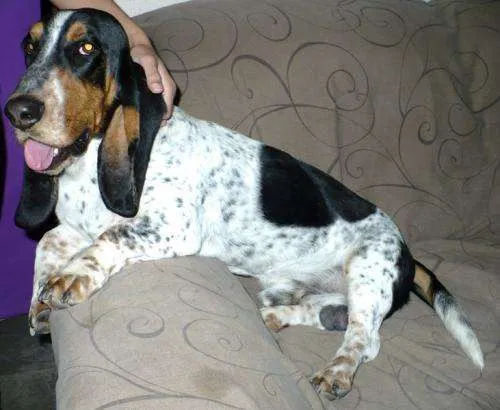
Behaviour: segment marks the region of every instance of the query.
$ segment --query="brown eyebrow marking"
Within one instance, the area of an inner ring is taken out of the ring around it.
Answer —
[[[37,22],[30,28],[29,33],[34,40],[38,40],[42,37],[44,28],[44,24],[41,22]]]
[[[85,25],[81,22],[76,21],[78,22],[73,23],[66,33],[66,39],[69,41],[77,41],[83,38],[87,32],[87,29]]]

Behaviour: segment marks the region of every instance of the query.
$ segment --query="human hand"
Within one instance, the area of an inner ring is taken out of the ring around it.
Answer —
[[[162,122],[163,126],[171,116],[173,111],[173,102],[176,90],[176,85],[164,64],[152,46],[149,44],[140,43],[132,46],[130,52],[132,60],[142,66],[145,72],[147,83],[150,90],[154,93],[162,93],[167,109]]]

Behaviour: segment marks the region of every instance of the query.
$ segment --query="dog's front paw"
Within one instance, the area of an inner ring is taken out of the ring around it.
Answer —
[[[285,316],[284,311],[284,307],[265,307],[260,310],[261,316],[266,326],[272,331],[277,332],[288,326]]]
[[[352,381],[353,377],[348,372],[340,371],[334,372],[329,366],[321,371],[317,372],[311,379],[311,383],[319,394],[324,394],[327,399],[332,400],[338,399],[343,397],[351,391],[352,387]]]
[[[38,299],[39,302],[51,308],[64,308],[78,304],[88,299],[91,293],[96,289],[92,278],[86,275],[61,274],[50,276],[47,280],[40,293]]]

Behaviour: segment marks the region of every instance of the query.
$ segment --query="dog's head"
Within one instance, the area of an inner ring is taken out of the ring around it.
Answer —
[[[148,91],[143,69],[131,60],[127,36],[117,20],[105,12],[88,9],[61,11],[45,21],[34,24],[22,43],[25,54],[27,70],[5,107],[5,112],[16,131],[17,138],[24,147],[26,166],[23,191],[16,215],[16,223],[23,227],[31,228],[41,224],[52,212],[57,201],[57,179],[74,160],[86,151],[90,138],[101,138],[98,162],[98,180],[102,198],[107,207],[114,212],[127,217],[134,216],[137,212],[152,144],[166,107],[161,96]]]

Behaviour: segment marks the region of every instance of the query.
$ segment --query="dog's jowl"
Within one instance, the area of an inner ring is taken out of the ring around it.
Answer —
[[[345,339],[328,364],[311,378],[317,389],[335,399],[351,391],[354,374],[361,363],[376,358],[380,348],[379,329],[383,320],[407,301],[411,290],[432,306],[468,356],[481,369],[484,364],[479,342],[458,304],[433,273],[413,259],[398,228],[388,215],[326,174],[278,150],[213,123],[195,119],[176,108],[167,125],[159,127],[165,109],[162,97],[149,92],[142,69],[130,60],[127,37],[116,20],[104,12],[84,9],[57,13],[48,20],[35,24],[23,42],[28,69],[4,109],[24,150],[26,166],[23,191],[15,217],[18,224],[29,229],[41,225],[54,211],[60,224],[46,233],[37,246],[30,326],[33,333],[49,333],[48,311],[81,303],[131,260],[136,261],[186,255],[215,256],[226,262],[235,273],[255,276],[261,283],[262,318],[273,331],[298,323],[329,330],[345,330]]]

